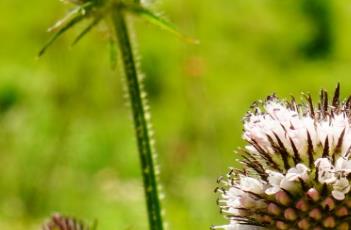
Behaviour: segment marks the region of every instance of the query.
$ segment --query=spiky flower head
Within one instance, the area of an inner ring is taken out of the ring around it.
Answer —
[[[314,105],[310,96],[306,96],[304,103],[297,104],[294,99],[290,101],[281,100],[274,95],[269,97],[263,102],[255,103],[252,109],[244,119],[244,130],[243,139],[248,143],[241,152],[243,169],[233,169],[224,177],[218,179],[220,186],[216,189],[220,194],[218,202],[222,212],[229,220],[228,225],[214,226],[213,229],[239,230],[266,229],[301,229],[305,230],[310,229],[318,230],[325,229],[333,229],[346,230],[351,229],[351,197],[350,190],[351,168],[351,97],[344,101],[339,100],[339,85],[338,85],[330,102],[326,91],[322,90],[319,103]]]
[[[42,228],[42,230],[96,230],[96,222],[94,222],[90,227],[88,224],[84,223],[81,221],[71,217],[63,216],[57,213],[52,216],[50,220],[45,223]]]

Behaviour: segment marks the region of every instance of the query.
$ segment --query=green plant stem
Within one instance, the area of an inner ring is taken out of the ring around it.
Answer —
[[[112,15],[117,38],[119,44],[128,91],[132,109],[133,118],[141,164],[144,187],[144,192],[145,192],[150,229],[155,230],[163,230],[163,224],[161,211],[161,207],[154,160],[155,154],[153,151],[151,142],[149,126],[150,126],[146,117],[145,98],[142,97],[142,84],[138,77],[138,73],[129,35],[124,12],[122,7],[117,4]]]

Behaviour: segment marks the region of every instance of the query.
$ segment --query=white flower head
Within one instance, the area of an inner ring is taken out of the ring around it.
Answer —
[[[333,184],[333,188],[332,195],[335,199],[340,200],[344,200],[346,194],[350,191],[350,187],[349,180],[345,178],[342,178],[338,180]]]
[[[266,173],[268,173],[268,184],[272,187],[267,188],[265,191],[266,194],[271,195],[276,193],[281,190],[281,184],[285,177],[284,176],[284,175],[278,172],[273,171],[269,170],[267,170]]]
[[[305,181],[307,180],[309,176],[308,174],[310,170],[309,168],[302,163],[298,163],[295,167],[290,168],[287,172],[285,177],[286,177],[288,181],[297,181],[301,179],[301,180]]]
[[[325,184],[323,183],[329,184],[334,183],[336,179],[335,171],[334,166],[328,158],[318,158],[315,162],[316,169],[318,173],[318,179],[320,183]]]
[[[274,95],[267,98],[266,102],[259,102],[254,104],[252,109],[244,119],[244,130],[243,137],[247,142],[242,154],[243,170],[233,170],[220,183],[221,198],[219,203],[222,210],[229,220],[229,224],[213,227],[227,230],[246,229],[309,229],[351,229],[351,224],[342,219],[351,213],[351,207],[344,204],[351,204],[351,195],[349,199],[351,187],[349,179],[351,175],[351,128],[351,99],[344,102],[339,100],[339,84],[330,103],[326,91],[321,90],[321,101],[314,107],[311,97],[307,95],[305,103],[297,104],[295,100],[287,101],[280,100]]]
[[[264,190],[264,186],[263,182],[255,178],[250,177],[241,175],[240,178],[240,187],[242,190],[243,191],[248,191],[257,194],[262,194]]]
[[[231,221],[228,225],[216,226],[211,227],[211,229],[216,229],[233,230],[263,230],[264,228],[256,226],[241,224],[240,223],[240,222],[235,221]]]
[[[286,176],[278,172],[268,170],[266,171],[268,174],[268,183],[270,187],[265,190],[265,193],[269,195],[270,195],[274,194],[283,189],[288,189],[286,190],[292,189],[293,185],[294,187],[293,181],[289,180]]]
[[[351,160],[346,159],[348,158],[343,157],[339,157],[336,161],[335,166],[335,171],[340,173],[342,174],[346,174],[346,175],[350,173],[351,173]]]

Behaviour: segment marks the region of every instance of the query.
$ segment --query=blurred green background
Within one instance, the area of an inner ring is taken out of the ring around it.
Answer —
[[[147,77],[145,81],[151,105],[164,194],[165,216],[170,229],[208,229],[210,225],[225,223],[218,210],[214,190],[217,177],[226,173],[229,166],[236,165],[234,150],[245,143],[241,140],[242,118],[254,100],[261,99],[274,92],[283,97],[293,96],[300,98],[300,91],[311,92],[316,99],[320,88],[331,90],[340,82],[343,97],[351,93],[351,2],[346,0],[219,0],[164,0],[156,2],[156,8],[160,10],[185,33],[197,38],[202,42],[197,46],[186,44],[139,19],[134,20],[142,69]],[[0,0],[0,230],[38,230],[42,221],[56,211],[90,220],[98,219],[101,230],[115,229],[130,230],[147,228],[145,210],[139,166],[130,114],[120,71],[111,71],[106,30],[102,24],[73,49],[68,47],[79,30],[73,30],[57,42],[41,60],[36,59],[37,52],[48,38],[46,29],[65,13],[69,7],[56,0]]]

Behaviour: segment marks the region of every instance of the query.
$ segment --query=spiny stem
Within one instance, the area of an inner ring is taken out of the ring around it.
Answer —
[[[141,162],[144,190],[146,198],[149,223],[151,230],[163,230],[163,224],[161,210],[161,204],[160,202],[155,169],[154,156],[155,156],[152,147],[150,135],[149,124],[146,115],[146,110],[142,95],[142,84],[138,77],[138,73],[136,66],[125,17],[122,7],[117,4],[114,11],[113,10],[112,17],[117,38],[119,44],[128,91],[131,104],[139,154]]]

